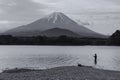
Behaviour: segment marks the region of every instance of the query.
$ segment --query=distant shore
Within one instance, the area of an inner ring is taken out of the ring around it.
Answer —
[[[83,66],[80,67],[76,66],[67,66],[63,67],[58,67],[49,69],[41,70],[37,70],[21,69],[17,69],[5,71],[4,72],[0,74],[0,80],[120,80],[120,71],[112,71],[106,70],[96,69],[91,67]]]

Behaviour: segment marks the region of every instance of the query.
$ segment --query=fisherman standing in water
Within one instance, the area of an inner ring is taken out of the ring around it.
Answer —
[[[94,63],[96,66],[97,62],[97,54],[95,54],[94,57]]]

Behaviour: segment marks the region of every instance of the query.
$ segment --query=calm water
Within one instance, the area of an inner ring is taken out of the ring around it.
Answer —
[[[25,67],[32,68],[37,68],[42,69],[54,67],[61,66],[77,65],[77,63],[80,63],[84,65],[92,66],[100,68],[104,69],[115,70],[119,70],[120,72],[120,47],[115,47],[97,46],[0,46],[0,70],[2,70],[8,68],[13,68],[17,67],[21,68]],[[94,64],[94,59],[93,57],[96,52],[98,56],[98,65],[96,66]]]

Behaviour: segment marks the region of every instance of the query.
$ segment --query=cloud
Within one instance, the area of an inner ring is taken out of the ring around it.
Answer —
[[[72,13],[78,13],[83,12],[98,11],[107,11],[105,12],[114,11],[118,11],[120,8],[120,1],[118,0],[113,1],[115,0],[58,0],[60,1],[56,0],[32,0],[35,2],[39,3],[43,3],[47,4],[50,8],[46,10],[51,11],[57,11],[64,12],[69,13],[67,12]]]
[[[2,32],[6,30],[10,29],[11,24],[14,24],[16,22],[12,21],[4,20],[0,20],[0,32]]]
[[[0,24],[9,24],[14,22],[10,21],[4,20],[5,21],[0,21]]]
[[[29,23],[30,22],[24,21],[14,21],[4,20],[0,20],[0,32],[3,32],[12,28],[14,28],[18,26],[22,26],[21,25]]]
[[[3,29],[12,28],[16,26],[17,27],[19,25],[23,25],[35,20],[40,18],[45,14],[42,10],[48,7],[46,6],[48,5],[37,3],[35,3],[31,0],[0,0],[0,27],[5,27],[1,29]]]
[[[39,15],[45,14],[43,13],[38,11],[39,8],[39,10],[42,9],[46,9],[44,8],[48,7],[43,4],[34,3],[30,0],[4,0],[0,5],[0,10],[1,8],[4,12],[5,13],[1,14],[3,16],[0,16],[0,19],[7,19],[12,20],[10,19],[15,20],[24,20],[28,18],[29,20],[29,18],[33,18]]]
[[[33,2],[40,3],[48,4],[57,3],[65,0],[32,0]]]

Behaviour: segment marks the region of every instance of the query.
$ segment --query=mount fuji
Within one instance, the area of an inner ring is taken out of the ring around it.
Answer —
[[[34,36],[43,35],[51,37],[55,37],[54,36],[56,37],[62,35],[64,35],[74,37],[87,37],[102,38],[107,37],[103,35],[93,31],[87,28],[82,25],[79,25],[78,23],[71,19],[67,16],[64,14],[60,12],[55,12],[42,18],[38,20],[27,25],[21,26],[20,26],[16,28],[11,29],[3,33],[3,34],[7,34],[15,36]]]

